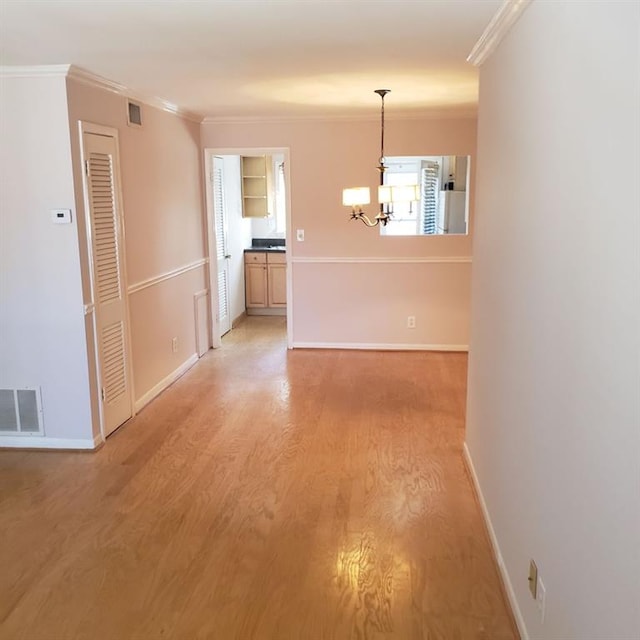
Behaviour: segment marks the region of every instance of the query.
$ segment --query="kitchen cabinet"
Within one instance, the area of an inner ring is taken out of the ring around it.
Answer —
[[[287,302],[286,293],[286,254],[282,252],[245,252],[245,298],[247,315],[285,315]]]
[[[272,308],[285,307],[287,303],[286,294],[286,257],[284,253],[269,253],[267,256],[267,278],[268,306]]]
[[[273,210],[272,181],[272,156],[241,156],[242,182],[242,215],[246,218],[257,218],[269,216]]]
[[[245,253],[245,299],[247,310],[267,307],[267,277],[266,254],[262,252],[254,252],[250,253]]]

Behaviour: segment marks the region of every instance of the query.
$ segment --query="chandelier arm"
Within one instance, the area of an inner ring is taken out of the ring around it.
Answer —
[[[378,225],[382,220],[376,216],[375,221],[371,221],[363,212],[356,212],[352,213],[351,217],[352,221],[354,219],[362,221],[366,226],[370,227],[374,227]]]

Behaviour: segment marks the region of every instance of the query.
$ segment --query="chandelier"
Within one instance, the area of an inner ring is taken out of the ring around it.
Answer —
[[[381,223],[385,227],[389,222],[393,214],[393,205],[399,203],[412,203],[420,199],[420,190],[418,185],[385,185],[384,174],[386,169],[384,151],[384,103],[385,95],[391,91],[387,89],[378,89],[373,92],[381,97],[381,148],[379,162],[377,168],[379,172],[378,200],[380,207],[379,212],[372,221],[364,212],[362,207],[370,203],[370,187],[351,187],[343,190],[343,205],[351,207],[351,214],[350,219],[361,220],[366,226],[374,227]]]

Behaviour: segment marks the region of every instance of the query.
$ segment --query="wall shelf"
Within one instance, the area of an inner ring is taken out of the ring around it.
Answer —
[[[241,160],[242,176],[242,189],[243,217],[260,218],[269,216],[272,212],[271,181],[271,156],[242,156]]]

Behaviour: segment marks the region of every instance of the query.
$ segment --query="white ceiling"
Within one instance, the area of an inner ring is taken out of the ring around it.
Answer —
[[[208,117],[357,115],[379,109],[379,99],[372,91],[379,87],[393,90],[386,100],[388,113],[422,112],[447,108],[464,114],[474,109],[477,98],[477,70],[465,59],[501,4],[499,0],[51,0],[0,0],[0,65],[74,64],[148,96],[155,96]]]

